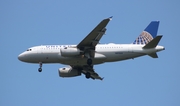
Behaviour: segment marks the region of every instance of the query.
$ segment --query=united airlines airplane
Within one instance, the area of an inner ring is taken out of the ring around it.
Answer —
[[[76,45],[44,45],[32,47],[28,48],[25,52],[21,53],[18,57],[19,60],[24,62],[33,63],[38,63],[39,67],[38,71],[41,72],[42,70],[42,65],[48,63],[60,63],[65,65],[69,65],[68,67],[58,68],[60,78],[61,77],[72,77],[79,76],[83,73],[87,79],[91,78],[94,79],[98,79],[103,80],[103,78],[98,75],[94,70],[93,66],[99,64],[101,64],[107,62],[112,62],[119,61],[136,58],[141,56],[148,55],[153,58],[158,58],[157,54],[155,53],[166,49],[162,46],[157,45],[162,37],[162,35],[157,35],[158,28],[159,24],[159,21],[152,21],[138,37],[133,43],[129,44],[116,44],[112,43],[106,44],[99,44],[101,37],[105,34],[107,25],[112,18],[113,17],[111,17],[101,21],[80,43]]]

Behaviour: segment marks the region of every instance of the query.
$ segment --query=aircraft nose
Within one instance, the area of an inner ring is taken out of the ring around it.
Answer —
[[[20,61],[24,61],[25,56],[22,52],[18,57],[18,58]]]

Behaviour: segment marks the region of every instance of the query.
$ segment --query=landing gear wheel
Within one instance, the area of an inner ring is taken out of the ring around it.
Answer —
[[[92,63],[92,59],[88,59],[87,62],[88,65],[90,66]]]
[[[88,80],[89,79],[91,75],[90,74],[88,71],[85,76]]]
[[[38,71],[41,72],[42,72],[42,62],[39,62],[39,66]]]
[[[38,71],[41,72],[42,72],[42,68],[39,68]]]

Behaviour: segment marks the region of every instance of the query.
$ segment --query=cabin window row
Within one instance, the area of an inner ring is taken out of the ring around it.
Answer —
[[[95,47],[98,48],[104,49],[107,48],[124,48],[122,47]],[[61,49],[59,48],[40,48],[44,50],[47,49]],[[29,51],[31,50],[26,50]],[[67,47],[66,46],[66,48],[67,48]]]

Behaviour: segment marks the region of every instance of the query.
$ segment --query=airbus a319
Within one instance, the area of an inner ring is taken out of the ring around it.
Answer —
[[[136,58],[141,56],[148,55],[153,58],[158,58],[158,55],[155,53],[166,49],[162,46],[159,46],[158,44],[162,37],[162,35],[157,35],[158,28],[159,24],[159,21],[154,21],[150,22],[150,23],[134,41],[133,43],[129,44],[116,44],[112,43],[106,44],[99,44],[99,42],[103,35],[105,34],[107,25],[112,18],[113,17],[111,17],[101,21],[80,43],[76,45],[44,45],[32,47],[29,48],[18,56],[18,60],[29,63],[35,63],[39,64],[38,72],[42,72],[42,66],[43,64],[54,63],[61,63],[59,64],[69,65],[68,67],[58,68],[60,78],[61,77],[72,77],[79,76],[83,73],[87,79],[91,78],[92,79],[96,79],[103,80],[103,78],[98,75],[94,70],[93,66],[107,62],[112,62],[119,61]]]

